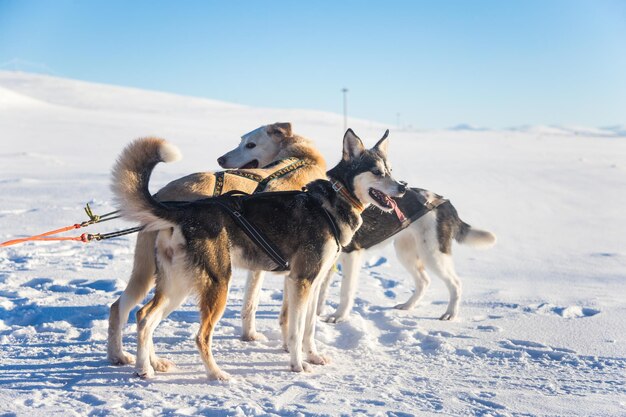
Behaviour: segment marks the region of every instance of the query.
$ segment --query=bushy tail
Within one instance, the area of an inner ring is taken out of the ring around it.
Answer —
[[[491,232],[473,228],[468,224],[461,221],[461,224],[455,238],[459,243],[468,245],[473,247],[486,248],[492,247],[496,243],[497,239],[495,235]]]
[[[179,149],[160,138],[142,138],[133,141],[122,151],[112,171],[112,180],[111,189],[114,194],[115,203],[123,217],[146,226],[146,230],[156,230],[173,226],[163,217],[167,210],[151,196],[148,187],[150,176],[157,163],[162,162],[172,162],[180,159],[181,155]]]

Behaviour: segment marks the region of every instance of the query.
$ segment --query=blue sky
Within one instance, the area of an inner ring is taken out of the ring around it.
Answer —
[[[22,69],[34,71],[44,65],[52,74],[64,77],[193,95],[257,106],[342,111],[341,87],[349,88],[349,115],[395,124],[400,112],[400,124],[420,128],[441,128],[463,123],[493,127],[505,127],[526,124],[548,124],[602,126],[626,123],[626,1],[577,0],[463,1],[293,1],[289,2],[253,1],[140,1],[0,0],[0,65],[18,58],[38,65],[21,64]]]

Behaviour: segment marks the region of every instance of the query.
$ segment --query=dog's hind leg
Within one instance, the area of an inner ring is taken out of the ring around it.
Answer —
[[[458,315],[459,308],[462,291],[462,285],[460,280],[455,271],[451,256],[444,254],[441,255],[447,259],[443,263],[443,268],[439,275],[446,285],[449,291],[450,297],[448,306],[446,311],[440,318],[440,320],[454,320]]]
[[[137,312],[137,360],[135,365],[138,376],[142,378],[150,378],[154,376],[155,372],[151,362],[151,358],[154,350],[152,336],[154,330],[162,318],[164,304],[167,302],[158,290],[153,298]]]
[[[175,298],[169,298],[160,294],[156,296],[137,313],[138,318],[137,359],[136,367],[137,373],[141,378],[150,378],[154,376],[155,371],[166,372],[175,367],[174,363],[166,359],[157,357],[154,347],[153,340],[153,334],[155,329],[161,321],[165,318],[176,308],[181,304],[185,297],[180,294]]]
[[[440,318],[440,320],[453,320],[458,314],[462,288],[460,280],[455,271],[453,260],[450,250],[453,237],[450,233],[440,235],[441,232],[449,232],[452,228],[449,224],[444,227],[439,227],[440,218],[436,211],[431,211],[410,226],[407,230],[411,230],[417,242],[419,256],[425,267],[435,273],[445,284],[449,292],[449,303],[446,311]]]
[[[162,262],[159,274],[154,298],[137,312],[137,325],[138,335],[137,360],[136,367],[138,375],[143,378],[149,378],[154,375],[154,371],[166,372],[174,368],[174,363],[166,359],[160,358],[156,355],[153,342],[153,333],[158,324],[164,319],[186,299],[192,287],[192,282],[184,269],[175,269],[171,266],[184,266],[184,261],[173,262],[169,259]]]
[[[250,271],[248,274],[245,290],[244,299],[241,313],[242,321],[242,340],[247,341],[252,341],[259,340],[263,341],[268,339],[264,335],[257,333],[255,317],[259,301],[259,296],[264,277],[264,271]]]
[[[228,276],[225,283],[222,277],[211,281],[204,289],[200,299],[201,319],[201,325],[196,338],[196,343],[205,366],[209,379],[220,380],[228,380],[231,376],[219,368],[212,354],[211,350],[213,331],[217,323],[220,319],[225,309],[228,293]]]
[[[212,380],[228,380],[231,376],[219,368],[212,354],[212,342],[213,332],[225,309],[229,290],[229,283],[232,272],[230,260],[229,245],[227,235],[223,234],[194,248],[194,253],[203,258],[197,260],[197,264],[202,266],[203,270],[199,271],[198,275],[194,280],[198,289],[201,318],[200,328],[196,337],[196,343],[207,372],[208,378]]]
[[[340,322],[346,319],[353,307],[357,284],[358,276],[360,271],[362,251],[360,250],[356,250],[349,253],[342,253],[340,257],[342,268],[342,278],[340,294],[340,302],[337,310],[326,318],[326,321],[330,323],[335,323]]]
[[[122,341],[122,332],[127,322],[130,311],[143,299],[154,285],[156,268],[154,251],[157,232],[140,232],[137,237],[133,269],[128,283],[125,290],[118,300],[113,303],[110,309],[108,333],[107,358],[113,364],[118,365],[134,363],[134,356],[124,351]]]
[[[330,269],[322,281],[318,298],[318,302],[316,307],[316,311],[317,315],[322,315],[324,310],[325,305],[325,301],[327,297],[329,287],[333,277],[335,273],[335,268],[333,265]]]
[[[424,294],[430,283],[430,279],[425,270],[422,262],[419,257],[415,238],[411,233],[401,232],[394,241],[394,246],[397,257],[400,262],[412,277],[415,285],[414,294],[404,303],[398,304],[393,308],[407,310],[411,309],[420,301]]]
[[[441,252],[437,251],[428,262],[427,260],[426,266],[433,270],[437,276],[442,279],[449,291],[449,303],[446,311],[440,318],[440,320],[452,320],[456,318],[458,314],[462,288],[461,282],[455,271],[452,256]]]
[[[307,307],[311,290],[311,282],[305,278],[295,278],[291,275],[286,278],[287,286],[289,319],[288,322],[288,340],[289,350],[291,358],[290,362],[291,370],[295,372],[310,371],[311,369],[310,365],[302,360],[302,347],[305,328]]]
[[[279,320],[281,331],[283,343],[283,349],[288,352],[289,350],[288,325],[289,320],[288,309],[288,280],[286,277],[284,281],[283,299]]]
[[[159,322],[166,319],[170,314],[182,304],[188,295],[188,291],[181,291],[178,288],[178,291],[168,291],[167,302],[163,304],[161,315]],[[150,356],[150,362],[155,371],[162,372],[167,372],[175,368],[175,363],[165,358],[157,357],[152,339],[153,330],[150,334],[149,346],[150,350],[149,354]],[[154,328],[156,328],[155,324]]]

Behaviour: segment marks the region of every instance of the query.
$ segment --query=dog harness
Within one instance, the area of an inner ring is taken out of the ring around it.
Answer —
[[[290,264],[282,255],[279,248],[254,224],[245,217],[245,204],[246,200],[270,197],[280,195],[306,195],[307,193],[303,191],[282,191],[251,194],[253,195],[246,194],[239,191],[233,190],[216,197],[212,197],[199,200],[181,202],[177,201],[160,203],[166,206],[180,207],[213,204],[217,205],[224,210],[250,239],[260,248],[264,251],[273,262],[277,264],[276,268],[271,271],[276,272],[288,271],[290,268]],[[339,248],[341,248],[339,241],[339,232],[335,221],[327,210],[319,204],[319,208],[322,210],[329,225],[334,238]]]
[[[214,173],[215,179],[215,186],[212,195],[213,197],[222,196],[225,182],[228,181],[229,176],[243,178],[248,180],[256,184],[253,193],[263,192],[271,181],[275,180],[308,164],[306,161],[295,158],[288,158],[276,161],[262,168],[263,170],[272,169],[276,169],[268,175],[264,177],[260,175],[242,170],[234,170],[222,171]]]
[[[406,228],[426,214],[449,201],[443,197],[430,191],[417,188],[410,188],[404,196],[399,198],[394,199],[406,217],[401,221],[394,213],[383,212],[376,207],[372,206],[368,207],[361,215],[363,220],[362,226],[357,230],[352,240],[343,250],[348,253],[362,249],[368,249],[388,239]]]

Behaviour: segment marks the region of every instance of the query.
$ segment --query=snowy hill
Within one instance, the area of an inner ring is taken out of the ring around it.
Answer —
[[[35,416],[64,415],[382,415],[392,416],[425,415],[626,415],[626,249],[623,236],[626,229],[626,140],[623,125],[600,129],[538,126],[499,130],[460,125],[448,131],[391,132],[390,155],[396,177],[451,198],[465,222],[495,232],[500,242],[488,252],[457,246],[454,259],[464,287],[460,318],[453,322],[438,322],[447,300],[447,289],[435,278],[422,303],[414,311],[397,311],[390,307],[409,298],[414,284],[389,247],[371,251],[369,264],[362,270],[356,305],[348,323],[318,325],[319,348],[333,358],[333,362],[309,375],[287,372],[288,356],[282,352],[277,320],[282,294],[282,279],[270,276],[262,292],[258,327],[270,340],[245,344],[238,339],[244,274],[239,270],[234,276],[226,314],[217,328],[214,354],[224,370],[238,377],[231,384],[208,383],[192,337],[198,329],[198,315],[193,299],[167,320],[155,332],[156,349],[179,365],[177,370],[146,383],[134,377],[132,367],[113,367],[106,362],[107,309],[124,287],[131,269],[134,236],[86,245],[79,243],[24,244],[0,250],[0,413]],[[187,173],[218,168],[215,159],[238,143],[239,136],[263,124],[290,120],[298,133],[314,139],[331,165],[340,157],[343,116],[319,111],[254,108],[211,100],[20,73],[0,71],[0,242],[83,221],[82,205],[90,201],[97,214],[112,210],[108,171],[123,146],[134,137],[156,134],[178,144],[185,157],[180,163],[156,167],[154,188]],[[371,146],[388,126],[361,120],[351,120],[351,127]],[[92,228],[100,233],[130,226],[118,220]],[[328,312],[337,305],[339,281],[331,289]],[[124,342],[132,347],[135,340],[132,323]]]

